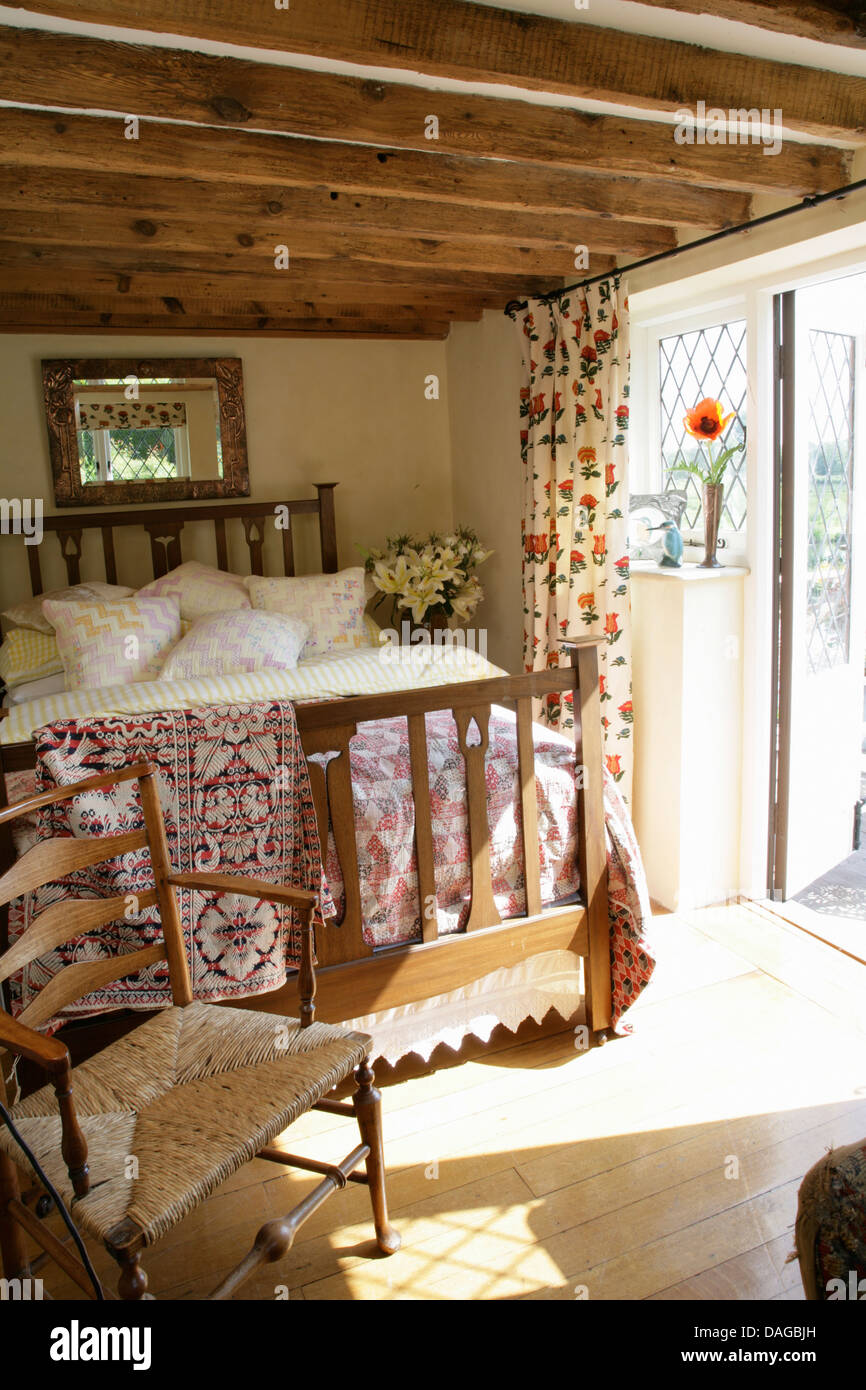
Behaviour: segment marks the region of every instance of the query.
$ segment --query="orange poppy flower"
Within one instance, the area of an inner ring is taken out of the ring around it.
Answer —
[[[721,402],[708,397],[688,412],[683,422],[688,433],[698,440],[712,442],[720,436],[734,417],[734,411],[724,417]]]

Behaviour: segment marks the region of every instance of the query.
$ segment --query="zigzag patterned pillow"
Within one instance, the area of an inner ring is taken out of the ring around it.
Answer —
[[[47,617],[54,627],[59,651],[65,669],[67,688],[71,690],[129,684],[156,679],[169,651],[179,641],[181,628],[178,601],[168,598],[137,598],[91,603],[46,601],[44,606]]]
[[[138,590],[138,597],[165,597],[177,600],[182,619],[194,621],[211,615],[250,608],[251,604],[242,577],[190,560]]]
[[[245,580],[255,609],[284,613],[307,623],[311,632],[301,653],[304,659],[336,652],[349,652],[372,644],[364,619],[366,599],[364,567],[357,567],[331,574],[292,578],[272,578],[253,576]]]
[[[309,631],[307,624],[281,613],[258,611],[250,609],[199,620],[171,652],[160,674],[160,679],[177,680],[249,672],[269,668],[294,668]]]
[[[127,586],[115,585],[100,581],[90,581],[58,589],[24,600],[3,612],[3,617],[19,628],[29,629],[51,635],[54,629],[43,613],[43,603],[48,600],[55,601],[75,601],[88,602],[125,598],[133,595],[135,590]]]

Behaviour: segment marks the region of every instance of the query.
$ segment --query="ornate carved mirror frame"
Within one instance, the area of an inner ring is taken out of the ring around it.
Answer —
[[[54,359],[42,361],[43,387],[56,506],[61,507],[91,505],[116,505],[249,496],[250,489],[247,458],[242,363],[240,358],[147,358],[143,359]],[[217,384],[223,477],[201,478],[182,477],[167,479],[124,482],[86,483],[82,482],[75,409],[75,382],[91,379],[122,380],[131,376],[139,378],[213,378]]]

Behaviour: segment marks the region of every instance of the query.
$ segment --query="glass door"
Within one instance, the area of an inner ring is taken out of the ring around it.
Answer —
[[[778,733],[772,817],[770,886],[774,899],[787,900],[845,859],[852,851],[856,806],[859,800],[864,684],[864,501],[863,424],[866,317],[866,273],[782,294],[777,312],[779,361],[777,518],[779,525],[779,636],[777,702]]]

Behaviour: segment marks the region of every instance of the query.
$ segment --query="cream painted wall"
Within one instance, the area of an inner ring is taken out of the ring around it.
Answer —
[[[476,626],[487,631],[488,657],[514,674],[522,669],[523,598],[520,563],[521,547],[522,481],[519,445],[519,391],[521,379],[520,337],[514,324],[501,313],[485,312],[480,322],[453,324],[447,346],[454,512],[455,521],[474,527],[487,547],[495,551],[478,572],[486,595],[474,621]]]
[[[340,564],[347,567],[360,559],[354,544],[377,545],[388,533],[413,529],[450,528],[454,521],[451,483],[446,354],[445,342],[361,340],[166,338],[0,334],[0,380],[3,384],[4,427],[0,441],[0,497],[43,497],[46,515],[55,511],[41,393],[41,358],[71,356],[238,356],[243,360],[252,499],[280,500],[314,495],[313,483],[337,481],[336,505]],[[0,541],[0,602],[4,606],[30,593],[23,542],[17,537]],[[137,585],[150,578],[147,538],[137,532],[118,549],[119,581]],[[299,573],[318,567],[317,534],[313,519],[302,518],[295,526]],[[185,529],[184,556],[215,563],[211,525]],[[66,582],[57,540],[49,535],[40,554],[46,587]],[[230,563],[246,573],[247,549],[239,529],[230,539]],[[87,575],[102,577],[99,535],[93,535]],[[432,373],[440,378],[440,400],[425,400],[425,379]],[[279,537],[270,536],[272,572],[278,572]]]

